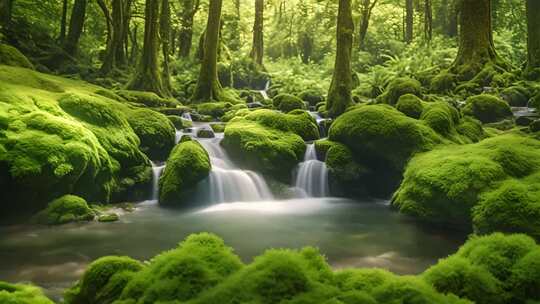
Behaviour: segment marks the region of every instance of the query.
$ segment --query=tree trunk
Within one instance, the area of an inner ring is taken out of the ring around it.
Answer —
[[[432,4],[431,0],[423,0],[425,1],[424,14],[424,27],[425,37],[427,41],[432,41],[433,25],[432,8]]]
[[[540,1],[536,0],[527,0],[526,4],[527,6],[528,34],[528,69],[529,75],[532,79],[536,79],[540,78]]]
[[[159,70],[158,58],[159,50],[159,26],[160,0],[146,0],[145,7],[145,26],[143,50],[137,71],[133,79],[128,86],[129,89],[153,92],[163,97],[167,96],[166,92],[163,87]]]
[[[358,41],[360,50],[364,50],[365,48],[365,38],[366,38],[370,20],[372,12],[374,8],[378,1],[379,0],[362,0],[361,17],[359,29],[359,37]]]
[[[160,19],[160,33],[162,45],[163,64],[162,75],[163,86],[166,91],[170,92],[172,86],[171,85],[169,66],[170,36],[171,36],[170,25],[170,16],[171,14],[169,0],[162,0],[161,14]]]
[[[76,56],[77,55],[79,40],[82,34],[83,29],[84,25],[86,12],[87,0],[75,0],[71,14],[69,31],[66,40],[64,44],[64,49],[66,53],[72,56]]]
[[[255,19],[253,29],[253,43],[251,53],[251,57],[254,62],[262,66],[263,65],[264,47],[264,37],[263,33],[264,21],[264,0],[255,0]]]
[[[138,27],[139,26],[135,25],[132,31],[129,32],[130,42],[131,40],[130,60],[130,64],[132,65],[136,64],[137,59],[139,51],[139,46],[137,37],[138,35]]]
[[[64,43],[66,35],[67,21],[68,4],[68,0],[63,0],[62,11],[61,21],[60,26],[60,31],[58,39],[59,44],[60,43]]]
[[[104,0],[97,0],[98,5],[102,11],[106,21],[107,33],[106,45],[108,46],[110,44],[112,37],[112,19],[108,8],[107,5]]]
[[[131,9],[133,0],[123,0],[124,5],[123,10],[123,14],[122,35],[123,47],[117,49],[117,55],[116,53],[117,63],[121,66],[127,66],[128,62],[127,54],[129,53],[129,37],[130,31]]]
[[[339,7],[337,25],[337,47],[334,72],[328,95],[327,108],[329,117],[335,117],[343,113],[352,103],[352,98],[351,94],[352,86],[352,80],[351,57],[353,40],[354,26],[351,7],[351,0],[339,0]]]
[[[497,56],[494,46],[492,33],[491,12],[491,0],[462,0],[459,9],[460,30],[459,49],[457,57],[453,65],[452,70],[463,78],[461,80],[469,80],[482,70],[485,64],[496,60]]]
[[[220,100],[222,97],[222,88],[219,82],[217,72],[217,61],[219,41],[222,4],[222,0],[210,0],[209,7],[209,11],[205,37],[204,41],[204,53],[197,85],[192,98],[193,102],[205,102],[215,100]]]
[[[412,42],[413,38],[414,17],[414,15],[413,0],[406,0],[406,8],[405,29],[405,42],[410,43]]]
[[[449,6],[448,16],[446,30],[445,32],[447,36],[452,37],[456,37],[458,34],[458,5],[455,0],[448,0],[450,1]]]
[[[179,50],[178,56],[184,58],[189,57],[192,48],[193,32],[194,17],[198,10],[200,5],[200,0],[182,0],[183,8],[181,15],[180,22],[180,28],[178,40]]]
[[[111,20],[112,36],[107,46],[107,53],[105,59],[101,68],[101,73],[106,75],[125,64],[125,58],[122,58],[123,51],[124,47],[124,30],[123,28],[124,24],[123,20],[124,16],[124,5],[123,0],[112,0],[112,16]]]
[[[12,13],[13,5],[14,0],[0,0],[0,25],[2,28],[6,28],[10,25],[12,17]]]

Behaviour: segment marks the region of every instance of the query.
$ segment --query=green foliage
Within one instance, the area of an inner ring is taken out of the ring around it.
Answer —
[[[39,288],[29,285],[16,284],[12,284],[0,281],[0,303],[13,304],[53,304],[53,302],[47,298]]]
[[[412,118],[419,119],[423,112],[423,107],[422,100],[416,96],[411,94],[406,94],[401,96],[398,101],[396,105],[396,109],[401,112],[407,116]]]
[[[172,205],[185,204],[187,199],[194,191],[197,184],[209,175],[211,168],[210,160],[207,152],[199,143],[188,138],[183,138],[180,144],[175,147],[171,153],[167,161],[167,165],[159,182],[160,189],[159,198],[159,203],[163,205]]]
[[[467,99],[465,107],[463,109],[463,113],[466,115],[472,116],[484,123],[493,123],[512,116],[512,112],[509,105],[504,101],[494,96],[486,94],[483,94],[470,97]]]
[[[95,214],[84,199],[73,195],[65,195],[52,201],[47,207],[47,208],[35,216],[35,219],[42,224],[57,225],[65,224],[70,222],[91,221],[95,218]]]
[[[292,132],[302,137],[306,141],[315,140],[319,138],[319,129],[315,120],[308,112],[301,110],[295,110],[285,114],[270,110],[261,109],[252,112],[244,117],[245,119],[257,122],[267,127],[287,132]]]
[[[30,62],[21,52],[14,47],[4,44],[0,44],[0,65],[6,65],[10,66],[26,68],[30,69],[34,69],[33,65]]]

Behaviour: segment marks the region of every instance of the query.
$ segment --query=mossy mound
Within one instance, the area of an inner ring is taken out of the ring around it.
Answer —
[[[433,266],[423,274],[423,278],[435,287],[440,293],[451,293],[480,304],[497,303],[529,303],[540,300],[538,273],[540,266],[539,260],[532,260],[539,257],[539,247],[532,238],[518,234],[505,236],[499,232],[488,236],[478,237],[473,237],[459,249],[457,253]]]
[[[444,71],[434,77],[431,82],[431,91],[432,91],[436,93],[448,93],[452,91],[456,88],[457,82],[457,75],[451,73],[447,71]]]
[[[502,99],[506,101],[510,106],[515,107],[526,107],[531,96],[529,91],[525,88],[521,86],[512,86],[505,89],[501,91],[501,95]]]
[[[12,284],[0,281],[0,303],[11,304],[54,304],[54,302],[47,298],[43,293],[40,288],[29,285],[16,284]]]
[[[209,175],[211,168],[210,160],[207,152],[199,143],[187,137],[182,139],[181,143],[174,148],[167,162],[167,165],[159,182],[160,188],[159,199],[159,203],[163,205],[178,205],[184,203],[189,196],[194,192],[197,184]]]
[[[445,102],[436,102],[427,104],[425,109],[421,115],[421,119],[430,127],[438,133],[444,136],[448,136],[453,132],[455,132],[455,127],[460,121],[460,115],[457,109]]]
[[[512,112],[509,105],[503,100],[495,96],[486,94],[483,94],[470,97],[466,100],[466,104],[462,111],[466,115],[472,116],[479,120],[483,123],[492,123],[497,122],[509,117],[512,117]]]
[[[210,103],[206,103],[199,104],[195,107],[200,114],[210,116],[217,119],[221,118],[225,113],[232,109],[233,105],[229,102],[214,102]]]
[[[283,131],[294,133],[302,137],[305,141],[309,141],[317,139],[320,137],[316,120],[307,112],[302,110],[296,110],[289,113],[285,114],[271,110],[262,109],[251,112],[243,118],[248,120],[255,121],[267,127]]]
[[[25,68],[30,69],[34,69],[34,67],[30,61],[18,50],[16,48],[9,45],[3,44],[0,43],[0,65],[4,65]]]
[[[95,213],[88,205],[84,199],[73,195],[66,195],[54,200],[48,205],[46,209],[37,214],[35,218],[37,222],[44,224],[55,225],[59,225],[72,222],[91,221],[95,218]]]
[[[479,232],[503,231],[514,232],[526,232],[536,236],[540,235],[540,222],[537,216],[540,211],[540,196],[536,195],[540,186],[538,175],[540,168],[540,143],[534,139],[518,135],[509,134],[487,139],[476,144],[460,146],[449,146],[416,156],[410,161],[405,172],[403,182],[393,198],[393,205],[404,213],[416,216],[426,221],[441,224],[449,225],[456,229],[470,230],[472,223]]]
[[[175,127],[171,121],[164,115],[155,111],[145,109],[133,110],[128,117],[128,122],[140,140],[140,148],[151,160],[165,160],[168,156],[175,144]]]
[[[416,96],[411,94],[406,94],[401,96],[398,101],[396,105],[396,109],[401,112],[407,116],[412,118],[419,119],[423,112],[423,107],[422,100]]]
[[[115,213],[110,213],[108,214],[104,214],[99,216],[98,219],[99,222],[109,223],[110,222],[115,222],[119,220],[119,216]]]
[[[298,99],[299,98],[305,102],[309,103],[310,106],[315,106],[320,103],[325,101],[325,93],[320,91],[321,90],[314,89],[311,89],[303,91],[302,92],[298,94]]]
[[[170,98],[163,98],[152,92],[137,91],[125,90],[119,90],[114,93],[127,101],[136,105],[141,106],[155,108],[166,107],[173,108],[181,105],[177,100]]]
[[[285,113],[287,113],[294,110],[300,109],[305,110],[306,108],[305,102],[301,99],[293,95],[289,94],[279,94],[273,98],[273,104],[275,108]]]
[[[271,175],[277,178],[288,182],[290,178],[290,173],[299,162],[302,161],[305,150],[305,144],[301,137],[291,132],[287,132],[272,128],[256,121],[243,118],[234,118],[227,126],[225,130],[225,135],[222,144],[229,153],[232,158],[245,167]],[[257,119],[266,120],[265,115],[261,115],[252,119]]]
[[[177,115],[167,115],[167,117],[171,122],[176,130],[181,130],[185,128],[189,128],[193,126],[193,125],[192,121],[185,119]]]
[[[107,203],[123,200],[135,200],[144,197],[147,191],[146,186],[150,181],[151,174],[149,160],[139,149],[140,141],[127,120],[134,109],[122,103],[94,94],[99,88],[86,83],[43,74],[26,69],[4,66],[0,66],[0,159],[0,187],[5,190],[0,193],[0,213],[2,217],[17,214],[30,214],[46,207],[47,203],[53,199],[69,193],[77,195],[89,201]]]
[[[421,83],[417,80],[409,78],[404,77],[393,79],[388,85],[385,92],[377,98],[377,102],[393,105],[397,103],[400,97],[406,94],[411,94],[421,98],[422,94],[422,90]]]

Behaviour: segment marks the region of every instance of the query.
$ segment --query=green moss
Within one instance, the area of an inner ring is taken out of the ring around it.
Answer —
[[[233,108],[233,104],[232,104],[228,102],[215,102],[211,103],[206,103],[198,104],[196,108],[199,114],[211,116],[214,118],[220,118],[228,111]]]
[[[143,109],[139,109],[129,113],[127,118],[130,125],[139,138],[140,140],[140,148],[151,160],[165,160],[168,156],[175,144],[175,128],[173,124],[165,115],[151,110]]]
[[[422,92],[421,83],[414,79],[404,77],[402,78],[396,78],[391,81],[388,85],[385,92],[376,99],[382,103],[386,103],[391,105],[395,105],[398,101],[401,96],[407,94],[411,94],[421,98]]]
[[[227,124],[212,124],[210,125],[212,129],[215,133],[224,133],[224,132],[226,125]]]
[[[34,69],[34,67],[26,57],[18,50],[16,48],[9,45],[3,44],[0,43],[0,65],[5,65],[9,66],[20,67],[30,69]]]
[[[432,79],[431,84],[431,90],[436,93],[447,93],[452,91],[455,89],[457,81],[457,75],[451,73],[447,71],[443,71]]]
[[[444,136],[447,136],[454,132],[455,132],[455,126],[460,122],[460,116],[458,110],[453,107],[445,102],[436,102],[434,103],[429,103],[426,107],[421,116],[421,119],[429,126],[438,133]]]
[[[483,94],[470,97],[466,100],[466,104],[462,111],[466,115],[472,116],[484,123],[491,123],[499,121],[512,116],[512,112],[509,105],[504,101],[494,96],[486,94]]]
[[[169,99],[160,97],[156,94],[152,92],[137,91],[125,90],[120,90],[115,92],[119,96],[128,101],[136,105],[140,105],[141,106],[157,108],[162,107],[171,107],[173,108],[177,106],[182,106],[177,100],[169,98]]]
[[[293,95],[287,94],[282,94],[275,96],[273,99],[273,104],[275,108],[285,113],[298,109],[306,109],[306,106],[303,100]]]
[[[470,143],[474,143],[478,142],[487,137],[487,136],[482,126],[481,122],[473,118],[469,117],[463,117],[460,122],[460,124],[456,126],[456,132],[462,136],[462,138],[470,139]]]
[[[293,111],[288,114],[285,114],[271,110],[261,109],[252,112],[245,116],[245,119],[257,122],[265,126],[278,130],[292,132],[302,137],[306,141],[314,140],[319,138],[319,129],[315,120],[308,112],[300,110]]]
[[[540,119],[538,120],[536,120],[532,122],[529,126],[531,132],[539,132],[540,130]]]
[[[512,86],[505,89],[501,91],[501,95],[502,99],[506,101],[510,106],[515,107],[523,107],[527,106],[529,100],[531,96],[530,96],[529,92],[526,88],[519,86]]]
[[[195,190],[195,186],[209,175],[211,168],[209,157],[205,149],[197,142],[184,137],[182,142],[174,148],[167,162],[167,166],[164,171],[159,183],[160,187],[159,199],[159,203],[165,205],[177,205],[185,202],[186,198]]]
[[[267,127],[260,123],[242,118],[234,118],[227,126],[225,130],[225,136],[222,144],[229,153],[231,157],[246,167],[252,169],[271,175],[279,179],[289,180],[292,169],[303,159],[303,155],[305,151],[305,144],[301,137],[293,133]]]
[[[532,250],[514,264],[511,275],[509,279],[509,288],[514,296],[514,298],[519,300],[520,302],[524,302],[530,299],[540,300],[540,249],[537,248]]]
[[[119,216],[115,213],[110,213],[108,214],[101,215],[98,217],[98,221],[101,222],[115,222],[119,220]]]
[[[38,214],[36,219],[40,222],[44,224],[56,225],[65,224],[70,222],[87,221],[93,221],[95,214],[84,199],[73,195],[65,195],[51,202],[46,209]]]
[[[344,145],[337,143],[328,141],[327,143],[322,145],[323,150],[327,148],[325,161],[328,168],[329,169],[332,193],[356,196],[366,195],[365,183],[364,181],[368,178],[370,171],[365,167],[357,163],[354,158],[352,151]],[[316,147],[321,147],[320,142]]]
[[[221,119],[223,122],[227,122],[231,120],[235,117],[243,117],[247,115],[252,112],[249,109],[245,108],[240,108],[242,109],[235,110],[231,110],[221,117]]]
[[[501,182],[514,179],[521,180],[532,191],[538,188],[538,180],[535,176],[540,169],[540,145],[536,140],[517,135],[503,135],[470,145],[460,146],[449,146],[416,156],[407,167],[402,184],[394,196],[393,203],[402,212],[417,216],[427,221],[452,225],[455,229],[470,229],[472,221],[483,231],[487,232],[501,229],[507,231],[538,232],[538,221],[516,221],[516,219],[528,213],[527,219],[532,218],[539,211],[530,214],[532,206],[540,207],[537,199],[530,200],[520,195],[514,196],[516,190],[510,191],[515,184],[511,183],[507,186]],[[476,216],[472,218],[471,211],[477,204]],[[534,191],[530,197],[534,199]],[[499,189],[491,193],[492,189]]]
[[[0,281],[0,303],[12,304],[54,304],[54,302],[47,298],[43,293],[40,288],[29,285],[16,284],[12,284]]]
[[[320,103],[325,101],[325,93],[322,92],[316,89],[311,89],[303,91],[297,95],[302,100],[309,103],[310,106],[315,106]]]
[[[401,96],[398,101],[396,105],[396,109],[401,112],[407,116],[412,118],[419,119],[422,114],[423,110],[422,100],[416,96],[411,94],[406,94]]]
[[[167,115],[167,117],[171,122],[177,130],[181,130],[185,128],[191,128],[193,125],[192,121],[188,120],[176,115]]]

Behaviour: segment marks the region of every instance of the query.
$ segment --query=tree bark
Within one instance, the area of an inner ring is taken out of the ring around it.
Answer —
[[[123,0],[112,0],[111,38],[107,46],[107,53],[105,59],[101,68],[101,73],[106,75],[125,64],[125,58],[123,50],[124,48],[124,21],[123,23],[124,15],[124,8],[125,8]]]
[[[71,14],[69,31],[66,40],[64,44],[64,49],[66,53],[72,56],[76,56],[78,51],[78,46],[80,38],[81,37],[84,25],[86,12],[87,0],[75,0]]]
[[[0,25],[2,28],[6,28],[10,26],[12,17],[13,4],[14,0],[0,0]]]
[[[107,33],[106,45],[108,46],[109,45],[112,38],[112,20],[109,9],[106,4],[104,0],[97,0],[98,5],[102,11],[106,21]]]
[[[406,0],[406,8],[405,29],[405,42],[410,43],[412,42],[413,38],[414,17],[414,13],[413,0]]]
[[[219,43],[221,16],[222,4],[222,0],[210,0],[208,18],[204,43],[204,53],[197,85],[192,98],[192,102],[205,102],[215,100],[220,100],[222,97],[222,88],[219,82],[217,72],[217,60]]]
[[[527,0],[526,4],[527,8],[528,34],[528,71],[531,75],[530,74],[531,78],[537,79],[540,78],[540,1],[536,0]]]
[[[160,33],[162,45],[162,54],[163,58],[162,71],[162,79],[164,90],[170,92],[171,88],[171,83],[169,67],[169,61],[170,55],[169,53],[170,49],[170,37],[171,33],[170,28],[170,18],[171,12],[170,7],[169,0],[162,0],[161,14],[160,19]]]
[[[192,48],[193,32],[194,17],[199,9],[200,5],[200,0],[182,0],[183,8],[181,15],[180,21],[179,42],[179,51],[178,56],[184,58],[189,57]]]
[[[365,48],[365,40],[366,38],[372,12],[376,4],[377,4],[378,0],[362,0],[361,17],[359,29],[359,36],[358,41],[360,50],[364,50]]]
[[[68,0],[63,0],[62,11],[61,21],[60,26],[60,30],[58,40],[59,43],[64,43],[66,36],[67,20],[68,4]]]
[[[161,77],[159,70],[158,58],[159,48],[159,26],[160,0],[146,0],[145,7],[145,25],[143,51],[141,57],[137,71],[133,79],[128,86],[129,89],[153,92],[163,97],[168,96],[166,91],[163,88]]]
[[[432,4],[431,0],[423,0],[425,1],[424,12],[424,27],[425,37],[427,41],[431,41],[432,40],[433,28],[432,5]]]
[[[459,9],[460,30],[459,49],[457,57],[453,65],[452,70],[464,78],[461,80],[469,80],[482,70],[485,64],[497,60],[497,55],[494,46],[492,32],[491,9],[491,0],[462,0]]]
[[[339,7],[337,21],[337,47],[334,72],[328,95],[327,108],[329,117],[335,117],[343,113],[352,103],[352,98],[351,94],[352,86],[352,78],[351,57],[353,41],[354,25],[351,7],[351,0],[339,0]]]
[[[263,33],[264,23],[264,0],[255,0],[255,19],[253,29],[253,43],[251,53],[251,57],[254,62],[262,66],[263,65],[264,49],[264,37]]]

